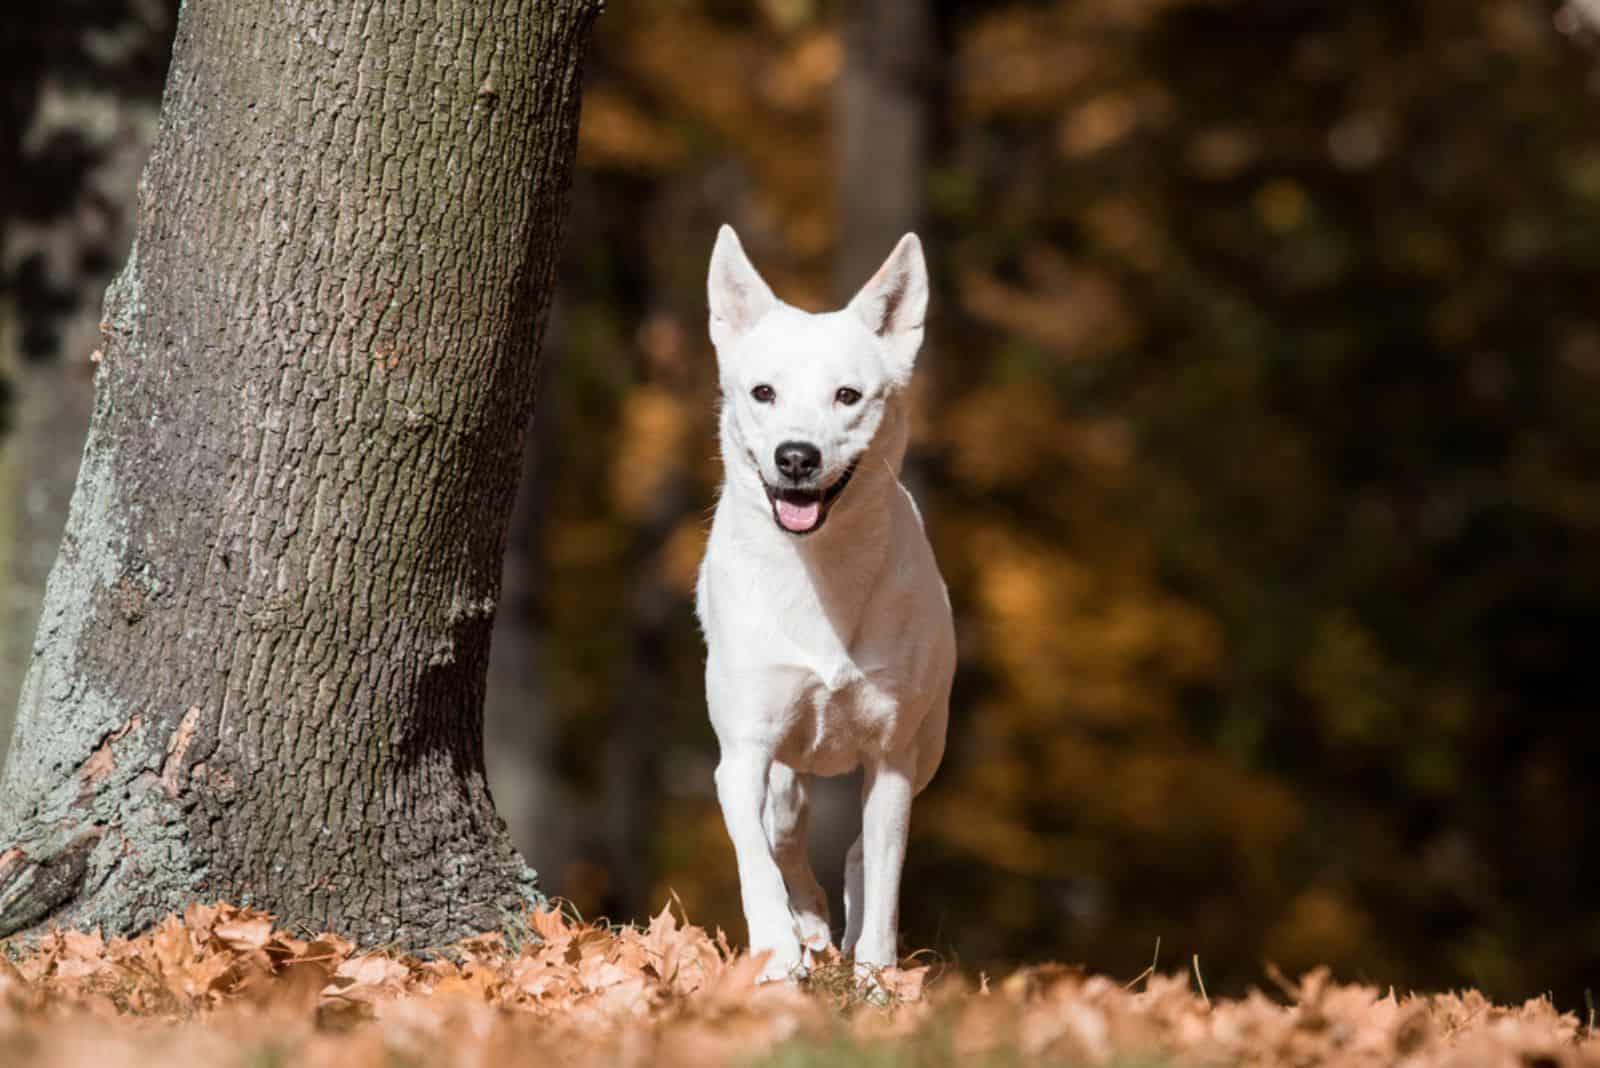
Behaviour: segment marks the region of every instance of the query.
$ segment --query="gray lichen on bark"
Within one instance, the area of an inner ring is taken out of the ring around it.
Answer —
[[[66,788],[64,756],[94,752],[97,740],[108,735],[129,718],[116,702],[96,690],[78,664],[78,648],[98,594],[111,588],[121,573],[127,544],[126,526],[117,497],[114,471],[105,445],[92,428],[69,514],[68,533],[51,572],[31,662],[22,687],[13,745],[18,752],[45,756],[45,760],[8,760],[0,787],[0,827],[16,827],[30,819],[48,818],[60,808],[46,800]],[[53,708],[73,708],[71,716],[51,714]]]
[[[0,864],[0,934],[49,919],[55,922],[122,929],[153,920],[152,910],[187,893],[200,873],[188,852],[181,817],[173,798],[160,796],[159,779],[149,761],[128,757],[160,752],[159,730],[115,694],[98,687],[79,659],[85,628],[99,614],[125,573],[128,539],[125,503],[119,497],[111,449],[103,439],[104,414],[98,411],[83,456],[63,546],[51,572],[33,658],[23,684],[12,751],[0,783],[0,829],[36,865]],[[136,252],[108,294],[108,314],[138,286]],[[111,403],[102,392],[97,405]]]

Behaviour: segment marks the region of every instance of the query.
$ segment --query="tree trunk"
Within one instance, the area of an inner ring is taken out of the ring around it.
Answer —
[[[15,90],[0,100],[0,503],[0,659],[0,761],[4,754],[39,618],[46,580],[60,543],[93,401],[91,352],[97,347],[101,296],[132,241],[135,185],[150,149],[177,8],[175,0],[136,4],[130,0],[99,0],[92,6],[28,5],[16,12],[0,39],[0,62]]]
[[[87,349],[75,341],[69,355],[47,361],[14,360],[15,352],[0,352],[0,365],[9,364],[9,380],[15,388],[14,413],[0,445],[0,501],[6,502],[0,521],[0,761],[4,758],[23,677],[29,663],[47,578],[60,543],[92,403],[93,388],[88,355],[94,344],[94,315],[89,313],[87,325],[75,315],[67,336],[77,339],[86,325],[91,339]]]
[[[927,174],[927,149],[933,105],[934,14],[926,0],[853,0],[844,7],[842,31],[843,59],[833,95],[832,131],[839,238],[834,265],[835,299],[847,302],[872,275],[904,233],[918,229],[924,221]],[[843,886],[846,853],[861,830],[861,772],[814,782],[811,795],[813,805],[811,854],[819,882],[828,890],[831,915],[837,928],[843,916]],[[917,453],[909,454],[900,477],[919,498],[925,481]]]
[[[648,920],[653,871],[651,843],[656,822],[647,815],[660,796],[658,766],[662,740],[662,695],[670,691],[668,643],[671,627],[682,622],[673,609],[681,606],[681,596],[670,588],[661,572],[660,554],[685,514],[693,507],[692,485],[686,470],[677,469],[660,479],[650,506],[634,528],[624,566],[627,576],[623,610],[627,637],[626,661],[619,674],[616,705],[601,756],[602,778],[600,824],[609,876],[607,914],[621,920]]]
[[[840,241],[835,262],[836,294],[842,301],[852,296],[873,273],[902,235],[921,224],[924,212],[932,89],[933,15],[926,0],[854,0],[846,6],[842,26],[843,58],[833,99],[833,131]]]
[[[180,19],[156,146],[141,185],[136,245],[107,297],[95,410],[61,553],[52,572],[0,794],[0,825],[13,845],[0,854],[0,933],[46,920],[132,931],[195,898],[224,898],[270,908],[287,922],[336,928],[362,941],[431,945],[502,924],[535,894],[533,876],[514,851],[484,785],[481,712],[505,531],[534,393],[537,352],[573,151],[581,62],[594,0],[439,0],[424,6],[319,0],[187,0]]]
[[[486,769],[497,806],[520,853],[541,872],[541,887],[551,891],[571,861],[575,849],[577,800],[559,772],[559,722],[553,709],[549,683],[550,641],[549,618],[544,599],[550,575],[543,534],[554,489],[559,412],[545,400],[528,443],[508,532],[499,609],[494,625],[485,704]],[[549,398],[563,350],[561,305],[555,303],[546,330],[539,394]]]

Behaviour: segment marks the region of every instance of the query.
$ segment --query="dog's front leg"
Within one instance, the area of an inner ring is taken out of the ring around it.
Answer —
[[[906,849],[913,789],[912,777],[916,766],[914,750],[908,750],[865,761],[862,845],[863,849],[862,900],[859,938],[855,945],[855,962],[859,971],[896,965],[899,888]]]
[[[788,978],[801,965],[801,949],[789,907],[787,890],[763,826],[763,818],[772,754],[754,747],[724,748],[715,776],[719,802],[736,855],[743,908],[746,915],[751,953],[771,952],[759,979],[769,981]]]

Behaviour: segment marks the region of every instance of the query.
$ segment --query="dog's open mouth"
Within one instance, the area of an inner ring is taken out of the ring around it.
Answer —
[[[852,463],[834,483],[825,489],[777,489],[767,484],[766,488],[775,521],[784,531],[797,535],[813,533],[822,526],[832,506],[849,482],[856,468],[856,463]]]

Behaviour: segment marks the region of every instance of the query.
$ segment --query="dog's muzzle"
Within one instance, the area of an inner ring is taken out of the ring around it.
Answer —
[[[813,489],[775,488],[763,482],[772,509],[774,520],[781,529],[793,535],[800,536],[812,533],[821,528],[831,508],[853,476],[857,463],[853,462],[827,489]]]

